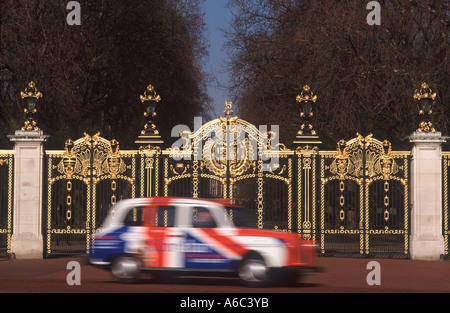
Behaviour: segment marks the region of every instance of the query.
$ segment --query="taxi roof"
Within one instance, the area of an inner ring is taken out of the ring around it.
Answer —
[[[179,203],[200,203],[198,202],[207,203],[211,203],[223,205],[234,205],[229,201],[232,199],[212,198],[200,198],[178,197],[144,197],[142,198],[130,198],[122,200],[122,202],[128,202],[137,201],[145,203],[156,203],[160,204]]]

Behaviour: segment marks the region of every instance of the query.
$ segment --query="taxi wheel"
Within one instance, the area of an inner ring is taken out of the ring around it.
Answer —
[[[118,256],[113,262],[111,268],[112,275],[121,282],[126,283],[134,283],[138,281],[140,274],[141,265],[138,259],[132,256]]]
[[[241,263],[238,269],[238,273],[239,277],[244,284],[251,287],[261,287],[266,285],[269,280],[269,276],[268,269],[262,257],[258,255],[253,255],[245,258]]]

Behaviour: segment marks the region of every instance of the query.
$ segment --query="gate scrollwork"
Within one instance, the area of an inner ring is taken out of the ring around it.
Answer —
[[[408,185],[409,177],[409,152],[393,152],[390,142],[386,140],[382,142],[374,138],[371,134],[364,137],[358,133],[356,138],[348,141],[339,140],[335,153],[322,152],[321,179],[321,251],[325,253],[327,240],[339,240],[329,235],[339,234],[353,238],[355,245],[359,245],[359,254],[368,254],[377,245],[385,244],[386,235],[403,235],[403,249],[401,253],[408,254],[409,211]]]
[[[136,175],[135,166],[136,161],[134,156],[138,152],[130,151],[123,154],[119,147],[119,143],[114,139],[109,141],[101,137],[99,133],[92,136],[85,133],[83,137],[75,141],[68,139],[65,144],[65,149],[61,151],[46,151],[48,179],[46,213],[46,255],[67,250],[77,253],[83,251],[87,253],[89,249],[91,237],[103,220],[109,208],[116,203],[117,199],[123,196],[135,196],[135,179]]]

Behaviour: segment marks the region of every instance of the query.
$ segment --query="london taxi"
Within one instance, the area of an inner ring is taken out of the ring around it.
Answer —
[[[149,271],[156,275],[167,273],[179,275],[190,274],[237,275],[247,286],[259,286],[271,281],[289,280],[296,281],[301,273],[310,272],[316,268],[316,246],[313,241],[303,240],[298,234],[265,230],[256,228],[237,227],[233,222],[232,206],[225,206],[223,201],[168,197],[129,199],[120,201],[110,209],[103,225],[95,235],[89,256],[90,263],[97,266],[107,267],[120,282],[136,282],[143,271]]]

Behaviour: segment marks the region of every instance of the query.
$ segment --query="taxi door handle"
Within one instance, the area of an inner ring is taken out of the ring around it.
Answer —
[[[168,235],[168,237],[175,237],[182,238],[186,238],[187,236],[183,234],[177,234],[173,235]]]

